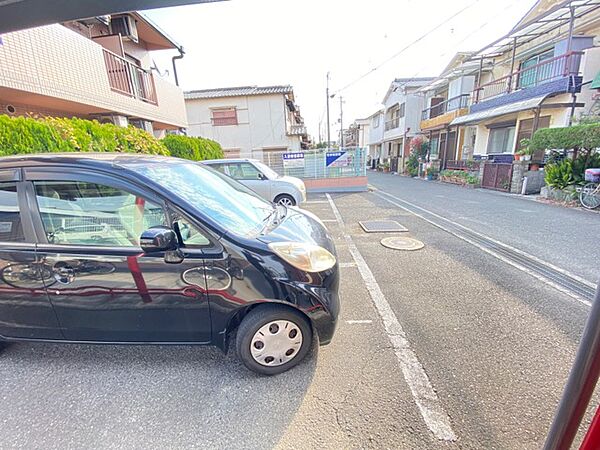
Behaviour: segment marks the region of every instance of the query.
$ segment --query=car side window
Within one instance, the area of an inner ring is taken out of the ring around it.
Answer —
[[[17,190],[16,183],[0,183],[0,241],[5,242],[21,242],[25,241],[19,208],[17,198]]]
[[[231,164],[229,168],[230,174],[234,179],[239,180],[258,180],[260,172],[255,166],[251,164],[246,162]]]
[[[154,226],[167,225],[166,213],[162,207],[126,191],[109,186],[94,183],[74,181],[40,181],[34,183],[38,205],[48,241],[53,244],[90,245],[104,246],[139,247],[139,239],[143,231]]]
[[[210,164],[210,167],[222,173],[227,174],[228,174],[226,170],[226,165],[224,164]]]
[[[183,243],[184,247],[205,247],[211,244],[210,240],[203,234],[203,232],[188,219],[177,213],[171,213],[173,224],[177,224]]]

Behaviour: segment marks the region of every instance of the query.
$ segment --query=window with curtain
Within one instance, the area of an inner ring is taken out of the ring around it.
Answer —
[[[491,129],[488,140],[487,152],[488,154],[503,153],[512,153],[515,134],[515,126],[509,126],[511,127],[506,127]]]

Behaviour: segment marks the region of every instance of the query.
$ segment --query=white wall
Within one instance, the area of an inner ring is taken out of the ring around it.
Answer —
[[[189,126],[188,134],[192,136],[201,136],[215,140],[220,143],[225,150],[239,150],[242,157],[252,157],[254,152],[276,148],[294,150],[300,150],[300,136],[287,136],[287,116],[284,96],[279,94],[263,95],[186,100],[186,107]],[[237,111],[238,125],[222,126],[213,126],[211,109],[222,107],[235,107]]]

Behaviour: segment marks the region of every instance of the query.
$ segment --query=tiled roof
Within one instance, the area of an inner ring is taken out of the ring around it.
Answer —
[[[278,86],[267,86],[263,87],[255,86],[249,86],[225,88],[221,88],[189,91],[184,92],[185,99],[198,99],[215,98],[241,96],[276,94],[284,94],[291,93],[293,90],[292,86],[288,85],[280,85]]]

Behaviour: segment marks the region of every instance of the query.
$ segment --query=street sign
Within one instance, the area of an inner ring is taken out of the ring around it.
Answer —
[[[326,152],[326,167],[345,167],[350,165],[352,156],[350,153],[343,151],[338,151],[334,152]]]
[[[304,168],[305,160],[304,153],[300,152],[295,152],[293,153],[286,153],[282,154],[283,168]]]

